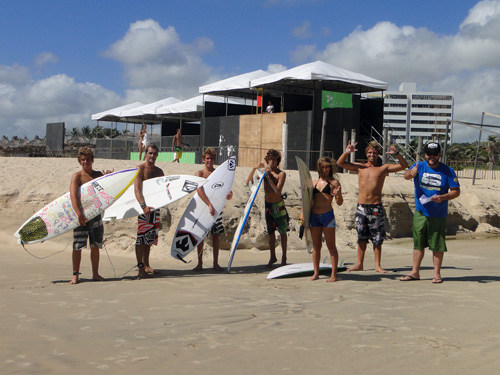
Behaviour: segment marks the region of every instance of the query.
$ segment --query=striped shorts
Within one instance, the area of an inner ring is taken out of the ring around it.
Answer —
[[[102,248],[104,230],[101,215],[98,216],[88,221],[85,226],[80,226],[74,229],[73,234],[73,250],[80,250],[84,249],[87,245],[87,237],[89,244],[90,248],[96,248],[94,247]]]

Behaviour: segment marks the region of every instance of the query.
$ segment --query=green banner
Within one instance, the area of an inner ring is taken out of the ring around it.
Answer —
[[[321,109],[330,108],[352,108],[352,95],[350,94],[341,93],[329,91],[322,91],[322,105]]]

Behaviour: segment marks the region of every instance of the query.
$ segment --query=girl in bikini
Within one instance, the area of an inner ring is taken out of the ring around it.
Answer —
[[[333,198],[340,207],[343,202],[341,186],[335,173],[337,169],[335,161],[329,157],[322,157],[317,162],[318,176],[318,180],[313,181],[313,203],[310,218],[310,227],[313,245],[313,257],[314,273],[310,280],[315,280],[319,279],[319,266],[321,254],[322,240],[322,235],[324,234],[326,244],[330,254],[332,267],[332,272],[330,278],[326,281],[331,282],[337,281],[338,252],[336,246],[335,231],[336,225],[334,212],[332,206]]]

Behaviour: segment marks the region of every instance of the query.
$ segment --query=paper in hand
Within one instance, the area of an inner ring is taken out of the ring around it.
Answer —
[[[432,200],[432,198],[436,196],[436,194],[432,195],[434,196],[428,197],[424,195],[422,195],[419,199],[420,203],[423,205],[424,205]]]

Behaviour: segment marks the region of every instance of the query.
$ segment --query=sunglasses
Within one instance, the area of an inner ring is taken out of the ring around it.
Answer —
[[[431,156],[438,156],[439,154],[439,152],[435,151],[430,151],[426,152],[426,155]]]

